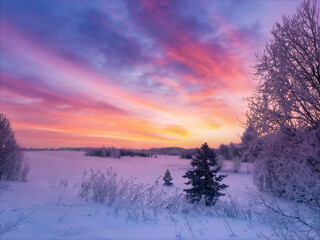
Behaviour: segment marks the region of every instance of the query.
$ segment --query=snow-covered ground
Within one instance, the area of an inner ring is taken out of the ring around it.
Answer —
[[[41,152],[26,152],[25,156],[30,166],[30,171],[26,182],[0,182],[0,239],[18,239],[31,240],[42,239],[135,239],[139,240],[146,239],[157,239],[161,240],[172,239],[265,239],[266,236],[273,240],[272,229],[259,221],[206,214],[171,213],[170,211],[162,211],[155,219],[147,221],[130,219],[123,214],[114,214],[113,206],[108,206],[90,200],[86,201],[78,196],[81,181],[84,171],[97,170],[104,172],[111,167],[123,178],[135,177],[137,182],[155,184],[156,179],[159,178],[157,188],[173,193],[177,188],[179,193],[185,188],[183,175],[189,168],[190,160],[180,159],[176,156],[160,156],[156,158],[124,157],[120,159],[93,157],[86,157],[83,152],[61,151],[43,151]],[[251,196],[258,194],[249,174],[251,166],[243,163],[239,173],[232,173],[232,163],[225,161],[221,173],[229,176],[223,181],[230,187],[226,189],[229,195],[244,205],[251,204]],[[168,168],[173,178],[174,187],[164,187],[162,177]],[[227,201],[229,197],[223,197],[221,201]]]

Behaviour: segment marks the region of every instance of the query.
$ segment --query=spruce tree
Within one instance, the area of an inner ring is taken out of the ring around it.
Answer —
[[[0,113],[0,180],[20,180],[24,181],[29,170],[29,166],[24,162],[22,153],[20,147],[15,139],[15,135],[12,129],[9,121],[3,113]]]
[[[166,186],[172,186],[173,184],[171,181],[174,179],[172,178],[170,173],[168,169],[167,169],[165,173],[165,176],[163,178],[165,187]]]
[[[220,196],[226,195],[220,192],[229,186],[220,183],[227,175],[216,175],[220,169],[218,166],[215,151],[209,147],[207,143],[204,143],[197,151],[191,162],[192,170],[187,171],[183,177],[188,179],[188,182],[186,182],[186,185],[190,185],[193,187],[188,189],[184,189],[187,199],[192,203],[199,202],[203,197],[206,205],[214,205]]]

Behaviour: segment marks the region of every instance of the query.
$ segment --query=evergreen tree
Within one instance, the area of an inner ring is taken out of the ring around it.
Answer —
[[[24,181],[29,170],[29,166],[23,161],[23,155],[21,151],[20,147],[17,143],[14,133],[12,129],[9,121],[3,113],[0,113],[0,180],[22,180]]]
[[[167,169],[164,177],[163,178],[165,187],[166,186],[172,186],[173,184],[171,181],[174,179],[172,178],[170,173],[168,169]]]
[[[189,189],[183,189],[186,193],[186,197],[190,200],[191,203],[199,202],[203,197],[206,205],[214,205],[220,196],[226,195],[220,192],[229,186],[220,183],[227,175],[216,175],[220,169],[217,165],[216,155],[213,149],[210,148],[206,142],[197,151],[194,157],[191,162],[192,170],[186,172],[186,173],[183,177],[188,179],[187,185],[191,185],[193,187]]]

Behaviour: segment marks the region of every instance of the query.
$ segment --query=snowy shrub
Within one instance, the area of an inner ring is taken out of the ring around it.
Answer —
[[[29,170],[29,166],[25,163],[23,159],[23,155],[19,146],[16,141],[14,133],[12,129],[9,121],[2,112],[0,115],[0,179],[5,180],[18,180],[25,181],[27,174]]]
[[[102,173],[99,171],[96,172],[92,171],[89,177],[85,171],[84,173],[78,196],[87,200],[91,199],[97,202],[112,206],[115,208],[115,213],[124,213],[128,219],[137,220],[151,220],[156,219],[158,212],[162,210],[168,210],[173,213],[181,210],[186,206],[184,197],[176,191],[169,194],[156,186],[142,183],[137,183],[133,178],[125,179],[122,177],[118,177],[117,173],[110,168],[106,173]]]
[[[225,201],[221,201],[216,203],[214,207],[215,212],[216,212],[219,217],[225,217],[237,219],[251,219],[254,213],[252,210],[251,206],[245,206],[239,202],[234,198],[233,198],[229,195],[228,194],[228,199]]]
[[[69,183],[67,179],[59,179],[59,183],[57,187],[58,188],[60,193],[59,194],[58,199],[56,205],[62,205],[63,201],[64,198],[67,192],[68,185]]]
[[[310,130],[300,130],[294,131],[284,128],[275,134],[264,137],[264,148],[254,163],[255,167],[253,175],[255,183],[256,183],[260,190],[270,192],[274,194],[310,204],[316,204],[320,210],[320,207],[320,126],[316,129]]]
[[[225,175],[217,175],[218,171],[221,169],[217,167],[217,161],[215,152],[205,142],[202,147],[198,149],[190,164],[192,166],[192,170],[187,171],[183,177],[188,179],[187,185],[191,185],[192,187],[188,189],[184,189],[187,199],[192,203],[198,202],[202,199],[205,199],[205,205],[214,205],[217,201],[219,197],[224,195],[221,191],[228,187],[227,185],[219,183],[227,176]]]

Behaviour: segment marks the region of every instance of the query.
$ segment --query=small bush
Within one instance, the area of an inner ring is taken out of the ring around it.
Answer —
[[[174,179],[172,178],[169,170],[167,169],[165,173],[165,176],[163,178],[165,187],[166,186],[172,186],[173,184],[171,181]]]
[[[14,133],[12,129],[9,121],[2,112],[0,115],[0,179],[5,180],[18,180],[25,181],[27,174],[29,170],[29,166],[25,163],[23,159],[23,155],[19,146],[16,141]]]

